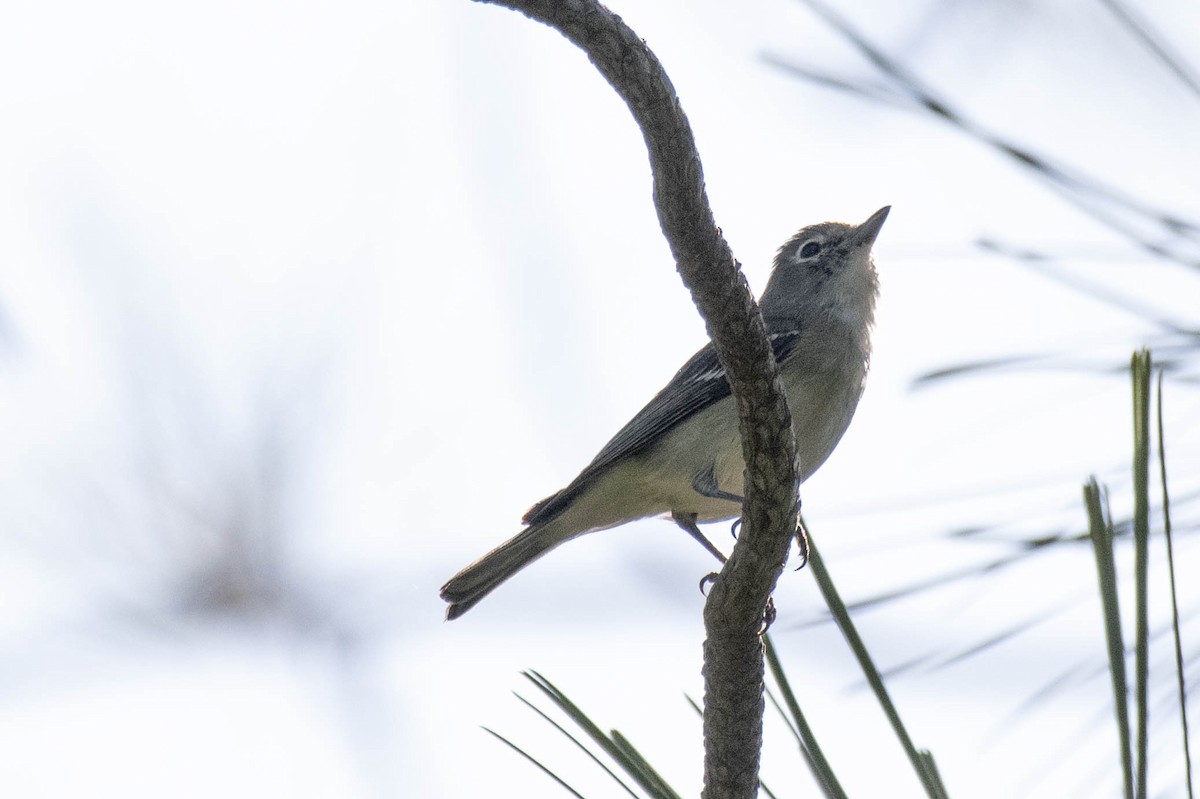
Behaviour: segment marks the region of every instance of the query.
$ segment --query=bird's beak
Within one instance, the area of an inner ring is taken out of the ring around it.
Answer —
[[[890,211],[890,206],[885,206],[873,214],[863,223],[856,228],[850,239],[850,243],[854,246],[863,246],[870,247],[874,242],[880,230]]]

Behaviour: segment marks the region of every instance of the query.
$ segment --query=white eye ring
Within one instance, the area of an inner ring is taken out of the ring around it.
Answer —
[[[801,246],[797,248],[795,259],[797,262],[810,260],[819,255],[822,249],[822,242],[817,239],[811,239],[804,242]]]

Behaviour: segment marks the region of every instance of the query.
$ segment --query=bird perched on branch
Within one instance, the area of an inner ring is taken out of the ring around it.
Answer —
[[[652,516],[667,515],[697,536],[696,523],[731,519],[741,514],[744,468],[738,415],[724,371],[710,342],[691,358],[653,399],[603,447],[589,465],[565,488],[534,505],[524,517],[525,529],[452,577],[441,589],[449,620],[461,616],[505,580],[552,549],[577,536]],[[779,249],[760,306],[793,421],[797,449],[799,482],[808,478],[826,460],[846,430],[861,396],[870,356],[870,336],[878,287],[871,249],[891,207],[883,207],[858,226],[829,222],[802,228]]]

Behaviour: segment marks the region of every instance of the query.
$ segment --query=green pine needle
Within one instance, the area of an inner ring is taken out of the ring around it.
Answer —
[[[1177,595],[1176,574],[1174,559],[1165,448],[1165,439],[1163,419],[1163,369],[1158,370],[1157,390],[1157,432],[1164,529],[1169,577],[1176,670],[1187,790],[1189,799],[1194,799],[1192,768],[1191,764],[1187,712],[1186,684]]]
[[[1135,686],[1137,702],[1137,799],[1146,799],[1148,780],[1148,653],[1149,646],[1148,595],[1149,489],[1150,435],[1149,420],[1151,358],[1148,349],[1135,352],[1131,359],[1133,390],[1134,430],[1133,484],[1134,492],[1134,510],[1133,523],[1135,562]]]
[[[566,790],[579,799],[585,799],[582,795],[563,780],[545,765],[539,761],[527,752],[503,736],[487,727],[483,727],[484,731],[492,735],[515,751],[550,777]]]
[[[825,796],[831,799],[845,799],[846,795],[807,722],[780,662],[772,641],[769,635],[764,635],[764,641],[766,658],[769,669],[779,688],[787,708],[786,715],[773,695],[768,692],[769,697],[784,718],[799,743],[801,751],[814,777]]]
[[[1095,556],[1105,629],[1110,671],[1124,782],[1124,796],[1128,799],[1133,797],[1133,766],[1131,752],[1126,669],[1113,548],[1113,531],[1110,513],[1106,509],[1100,486],[1093,476],[1084,486],[1083,492],[1089,523],[1089,530]]]
[[[916,748],[887,690],[882,678],[853,622],[845,605],[839,594],[810,533],[808,541],[810,567],[833,618],[859,663],[866,679],[891,725],[894,733],[908,757],[927,795],[933,799],[940,799],[948,794],[936,769],[928,768],[929,758],[921,755]]]

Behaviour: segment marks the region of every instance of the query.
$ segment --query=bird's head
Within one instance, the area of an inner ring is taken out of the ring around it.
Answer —
[[[823,313],[856,327],[868,327],[872,321],[878,284],[871,253],[873,244],[890,210],[886,205],[859,225],[827,222],[805,227],[792,236],[777,252],[771,277],[762,295],[761,306],[765,317],[808,319],[814,313]]]

